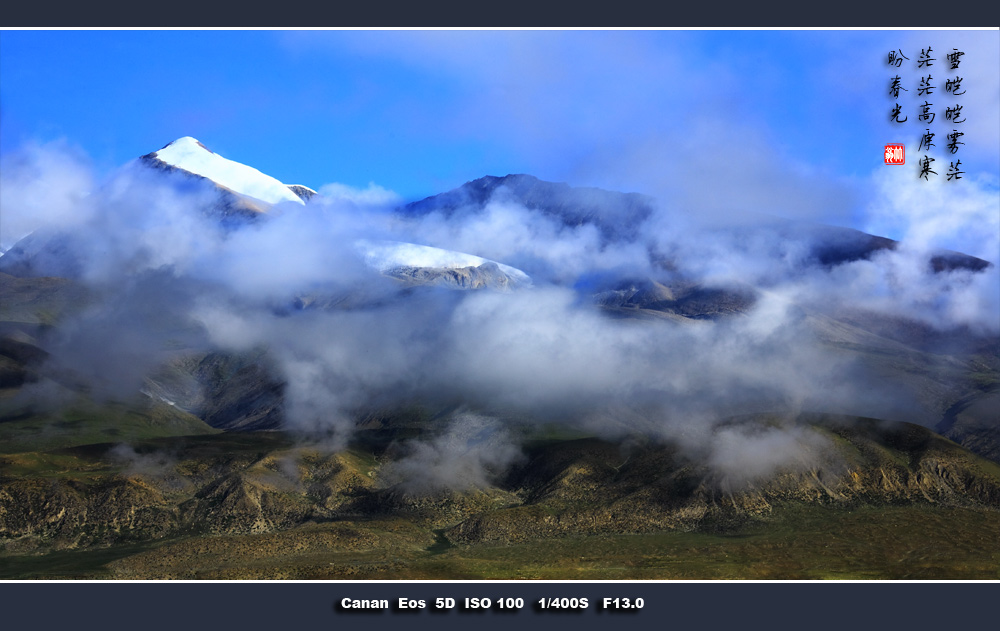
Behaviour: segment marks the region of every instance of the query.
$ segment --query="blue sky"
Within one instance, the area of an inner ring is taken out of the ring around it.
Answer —
[[[944,52],[956,47],[966,53],[959,72],[965,78],[965,144],[960,153],[969,184],[995,193],[1000,164],[1000,79],[997,72],[1000,38],[995,31],[3,31],[0,35],[0,151],[10,153],[29,143],[64,142],[86,154],[99,174],[188,134],[228,158],[249,164],[285,182],[319,187],[334,182],[362,188],[373,182],[411,200],[438,193],[487,174],[526,173],[571,184],[650,193],[697,213],[763,211],[866,228],[865,208],[878,196],[878,181],[888,169],[911,169],[910,187],[919,187],[914,160],[923,128],[916,123],[919,49],[932,46],[941,84],[946,74]],[[911,117],[905,125],[889,123],[888,78],[899,71],[911,89],[900,101]],[[907,144],[906,167],[883,166],[883,146],[891,141]],[[908,56],[910,67],[890,68],[886,53],[898,49]],[[938,142],[935,155],[942,180],[950,157]],[[940,113],[934,127],[940,141],[947,132]]]

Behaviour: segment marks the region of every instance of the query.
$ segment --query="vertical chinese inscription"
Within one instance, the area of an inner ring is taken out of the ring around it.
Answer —
[[[890,122],[900,125],[909,122],[911,113],[924,130],[919,136],[918,151],[924,154],[917,159],[917,178],[927,181],[937,174],[932,165],[938,159],[933,156],[933,148],[938,147],[937,151],[955,159],[949,163],[946,181],[959,180],[964,172],[961,168],[962,162],[957,155],[965,143],[963,139],[965,132],[958,127],[967,121],[959,97],[968,91],[961,76],[957,73],[966,53],[954,47],[942,57],[929,45],[919,51],[914,62],[899,48],[888,53],[886,65],[898,70],[889,80],[889,96],[894,100],[889,115]],[[913,106],[907,106],[905,102],[907,92],[911,92],[910,99],[916,99]],[[934,140],[939,133],[948,142],[940,141],[940,148]],[[902,164],[891,160],[887,157],[886,164]],[[943,78],[935,79],[934,73],[943,74]],[[941,125],[947,125],[951,131],[941,129]],[[936,107],[934,102],[947,101]],[[937,119],[937,113],[943,113],[942,119]],[[886,145],[887,156],[890,145]]]

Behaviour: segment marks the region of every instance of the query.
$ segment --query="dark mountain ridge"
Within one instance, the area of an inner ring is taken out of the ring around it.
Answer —
[[[526,174],[510,174],[505,176],[487,176],[473,180],[449,191],[407,204],[398,210],[405,215],[423,215],[438,211],[448,218],[456,214],[481,212],[490,202],[515,203],[556,219],[572,228],[588,224],[596,226],[606,242],[645,240],[643,224],[657,211],[658,203],[655,198],[638,193],[623,193],[592,187],[573,187],[566,183],[548,182]],[[869,234],[856,229],[781,219],[777,217],[761,217],[761,221],[751,222],[737,229],[749,242],[754,234],[764,234],[787,240],[808,243],[813,263],[821,266],[830,267],[854,261],[870,259],[879,252],[896,249],[900,243],[892,239]],[[962,253],[942,250],[930,254],[927,265],[936,272],[959,270],[980,271],[992,265],[988,261]]]
[[[481,209],[491,201],[516,203],[559,219],[571,227],[590,223],[598,226],[605,237],[611,240],[639,238],[639,225],[650,217],[656,207],[654,198],[636,193],[619,193],[591,187],[572,187],[565,183],[547,182],[527,174],[511,174],[503,177],[487,176],[469,182],[453,190],[407,204],[401,212],[419,215],[434,212],[442,212],[447,216],[468,209]]]

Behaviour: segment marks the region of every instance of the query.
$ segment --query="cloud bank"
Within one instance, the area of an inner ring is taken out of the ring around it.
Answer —
[[[874,176],[884,195],[867,211],[871,226],[896,225],[907,237],[898,248],[834,266],[816,265],[806,241],[769,227],[773,217],[741,222],[734,229],[661,202],[634,227],[611,237],[592,221],[568,224],[552,214],[502,197],[450,214],[399,215],[396,196],[375,186],[361,191],[330,185],[307,205],[281,204],[259,220],[233,230],[214,217],[212,192],[132,165],[96,187],[86,169],[59,148],[31,147],[4,164],[4,224],[28,230],[72,233],[71,246],[50,256],[73,256],[95,300],[59,326],[46,344],[63,368],[90,382],[93,392],[120,398],[139,391],[143,380],[169,357],[218,349],[235,353],[265,348],[284,381],[284,416],[288,427],[348,441],[360,409],[420,403],[435,407],[464,406],[477,412],[454,416],[439,437],[411,444],[395,471],[418,488],[440,488],[447,479],[466,486],[485,486],[496,471],[516,461],[519,453],[506,428],[526,423],[554,422],[606,436],[639,433],[680,442],[719,466],[767,473],[817,448],[794,429],[774,431],[749,440],[716,431],[715,423],[726,416],[764,412],[788,418],[805,409],[897,418],[914,410],[908,394],[874,386],[871,372],[852,355],[831,350],[816,325],[842,308],[913,320],[943,332],[963,327],[975,334],[997,335],[998,317],[996,182],[970,181],[960,194],[942,187],[920,189],[892,174]],[[353,245],[358,239],[392,239],[458,250],[520,267],[535,279],[534,286],[511,292],[458,291],[429,287],[407,290],[365,266]],[[753,287],[753,305],[734,317],[686,321],[615,319],[595,304],[593,283],[582,282],[595,277],[695,284],[709,288]],[[976,253],[994,264],[982,273],[959,269],[937,273],[926,263],[944,237],[978,233]],[[474,428],[490,440],[471,440]],[[38,195],[49,205],[40,214]]]

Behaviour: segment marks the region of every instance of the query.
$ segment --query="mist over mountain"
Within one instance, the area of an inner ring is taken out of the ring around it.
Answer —
[[[433,212],[442,212],[448,217],[475,209],[481,209],[490,203],[510,202],[539,213],[559,219],[571,228],[589,224],[596,226],[606,240],[636,240],[639,236],[638,229],[653,213],[657,202],[651,197],[635,193],[618,193],[590,187],[571,187],[565,183],[554,183],[542,181],[530,175],[517,174],[502,177],[488,176],[477,179],[450,191],[407,204],[403,212],[424,215]]]
[[[675,269],[684,262],[669,258],[671,238],[654,232],[655,224],[685,226],[685,237],[704,225],[696,215],[683,217],[676,211],[664,210],[655,198],[637,193],[622,193],[542,181],[530,175],[519,174],[501,177],[487,176],[467,183],[450,191],[407,204],[399,210],[405,216],[424,218],[439,216],[459,224],[475,215],[488,217],[506,204],[552,219],[568,229],[591,227],[598,229],[603,249],[614,243],[646,243],[651,261],[666,269]],[[763,245],[766,240],[780,240],[785,251],[797,246],[804,250],[799,261],[803,266],[818,265],[829,267],[864,260],[898,248],[898,241],[857,230],[759,214],[733,214],[737,221],[732,225],[714,226],[716,235],[734,242]],[[979,272],[991,264],[980,258],[946,250],[929,250],[927,264],[936,272],[965,269]],[[758,256],[767,256],[770,252],[760,251]]]
[[[435,196],[403,205],[390,195],[364,195],[338,187],[289,186],[254,169],[223,158],[189,137],[128,164],[97,186],[72,159],[41,150],[19,157],[21,169],[3,169],[3,223],[27,234],[0,258],[0,267],[18,312],[4,324],[47,358],[16,365],[20,385],[12,406],[46,406],[81,395],[115,402],[144,397],[166,403],[224,430],[289,429],[344,445],[371,413],[416,405],[443,412],[443,425],[486,416],[496,449],[477,451],[445,439],[412,448],[404,469],[421,470],[421,459],[439,459],[452,448],[465,450],[464,472],[495,469],[497,452],[516,460],[518,428],[551,424],[608,438],[636,434],[674,442],[706,462],[768,472],[823,451],[823,446],[779,425],[763,443],[718,440],[720,421],[738,415],[767,413],[790,419],[803,412],[848,414],[937,426],[960,400],[967,408],[996,390],[1000,365],[997,261],[941,250],[921,239],[897,241],[851,229],[738,213],[732,226],[701,220],[695,210],[667,207],[653,197],[545,182],[528,175],[488,176]],[[83,302],[42,304],[31,283],[58,276],[87,294]],[[47,197],[44,214],[33,214],[36,193],[70,178],[89,182],[88,192]],[[975,424],[996,427],[995,412]]]

